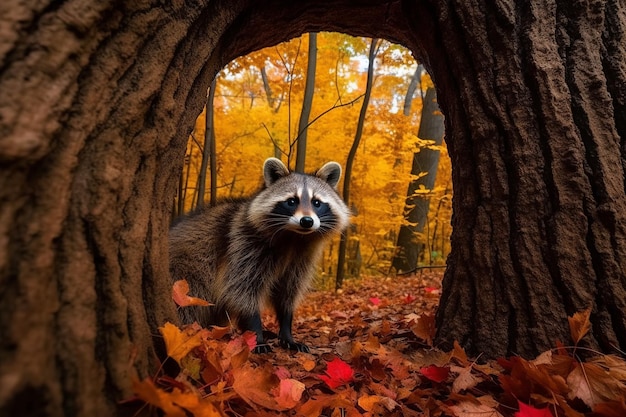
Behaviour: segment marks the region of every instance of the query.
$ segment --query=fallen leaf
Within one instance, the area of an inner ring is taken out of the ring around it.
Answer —
[[[383,396],[377,395],[362,395],[358,400],[358,405],[366,411],[370,412],[374,412],[377,408],[382,406],[385,410],[389,412],[395,409],[399,404],[391,398]]]
[[[591,310],[590,306],[587,310],[576,312],[572,317],[568,317],[569,324],[570,328],[570,332],[573,342],[577,345],[582,338],[587,334],[591,326],[590,319]]]
[[[291,378],[281,379],[278,387],[273,390],[272,392],[279,407],[286,409],[290,409],[298,405],[306,386],[301,382]]]
[[[176,388],[171,392],[167,392],[155,386],[152,380],[147,378],[142,381],[135,380],[132,385],[134,393],[141,399],[147,403],[159,408],[164,412],[166,417],[187,417],[185,410],[190,412],[196,417],[212,417],[221,416],[221,414],[211,402],[202,400],[194,393],[184,393]]]
[[[208,306],[212,304],[202,299],[195,297],[189,296],[188,293],[190,289],[187,281],[185,279],[176,281],[173,285],[173,292],[172,297],[176,304],[182,307],[191,306]]]
[[[546,408],[538,409],[531,406],[518,401],[519,411],[514,414],[514,417],[553,417],[553,415],[549,409],[550,408]]]
[[[416,323],[412,328],[411,326],[411,331],[418,337],[426,342],[430,346],[432,346],[432,342],[435,335],[435,318],[434,314],[424,314],[418,318]]]
[[[349,382],[353,381],[354,372],[350,366],[339,358],[335,358],[335,359],[327,364],[327,370],[325,371],[326,375],[318,375],[319,378],[327,384],[330,388],[334,389],[342,385],[348,384]]]
[[[456,405],[453,405],[449,407],[454,413],[458,417],[503,417],[495,408],[488,405],[482,404],[478,404],[474,402],[468,401],[464,401]]]
[[[449,374],[450,369],[447,367],[441,367],[434,365],[429,366],[420,368],[420,373],[433,382],[440,383],[446,380]]]
[[[449,369],[458,375],[454,380],[452,387],[452,392],[457,393],[461,391],[470,389],[476,386],[481,380],[481,379],[472,374],[472,366],[464,367],[453,366]]]
[[[232,370],[233,379],[234,381],[232,386],[236,393],[249,404],[253,407],[259,405],[272,410],[283,411],[286,409],[277,403],[276,399],[271,394],[272,390],[278,385],[278,379],[269,367],[254,368],[248,361],[242,366]]]
[[[578,398],[591,408],[602,402],[618,401],[623,397],[626,390],[626,385],[611,375],[608,371],[593,363],[579,363],[567,377],[567,384],[571,391],[567,394],[569,399]]]
[[[158,327],[164,339],[168,356],[175,360],[180,364],[181,359],[189,353],[194,348],[201,345],[202,341],[200,332],[197,332],[191,335],[182,331],[177,327],[167,321],[163,327]]]

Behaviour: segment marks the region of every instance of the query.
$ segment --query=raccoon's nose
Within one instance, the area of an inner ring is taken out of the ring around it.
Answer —
[[[308,216],[305,216],[300,219],[300,225],[304,228],[310,228],[314,225],[314,221],[312,217]]]

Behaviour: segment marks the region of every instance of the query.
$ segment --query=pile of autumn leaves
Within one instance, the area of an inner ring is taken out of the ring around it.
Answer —
[[[170,361],[175,361],[181,369],[176,377],[162,375],[134,382],[135,395],[147,407],[158,407],[167,416],[274,416],[288,414],[294,416],[449,416],[582,417],[626,417],[626,361],[616,356],[599,354],[583,361],[577,354],[584,349],[576,346],[589,330],[589,311],[579,312],[569,319],[574,347],[560,345],[530,361],[516,356],[484,364],[470,359],[458,344],[448,353],[429,346],[434,329],[432,312],[438,297],[437,288],[426,286],[417,278],[396,281],[372,280],[342,294],[320,293],[309,298],[299,313],[302,317],[295,332],[296,338],[311,344],[313,354],[287,352],[279,348],[268,354],[251,354],[256,339],[252,333],[238,334],[230,328],[206,329],[193,325],[180,329],[169,323],[160,328]],[[203,302],[187,296],[184,283],[175,289],[175,299],[180,306]],[[415,311],[425,311],[420,317]]]

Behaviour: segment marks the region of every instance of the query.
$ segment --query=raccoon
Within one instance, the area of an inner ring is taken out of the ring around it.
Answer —
[[[203,327],[211,324],[224,326],[233,321],[242,331],[251,330],[256,333],[257,345],[253,351],[261,354],[272,350],[264,341],[260,310],[267,306],[273,308],[279,323],[278,341],[281,347],[297,351],[310,352],[307,345],[293,341],[292,322],[294,310],[308,289],[314,275],[316,264],[322,253],[324,243],[332,236],[341,232],[348,226],[350,212],[335,190],[342,174],[341,166],[335,162],[328,162],[314,174],[291,173],[278,158],[268,158],[263,165],[264,188],[249,198],[226,200],[213,207],[203,208],[186,216],[171,228],[169,235],[170,271],[173,280],[186,279],[190,286],[190,293],[215,304],[208,307],[187,307],[180,309],[181,318],[186,324],[197,320]]]

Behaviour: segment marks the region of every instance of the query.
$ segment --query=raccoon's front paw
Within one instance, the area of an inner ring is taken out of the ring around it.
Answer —
[[[282,348],[287,349],[294,351],[302,352],[306,353],[310,353],[310,350],[308,346],[304,344],[292,341],[285,340],[283,339],[279,339],[279,343]]]
[[[252,351],[253,353],[257,354],[268,353],[272,352],[272,349],[270,345],[264,343],[262,344],[257,344]]]

